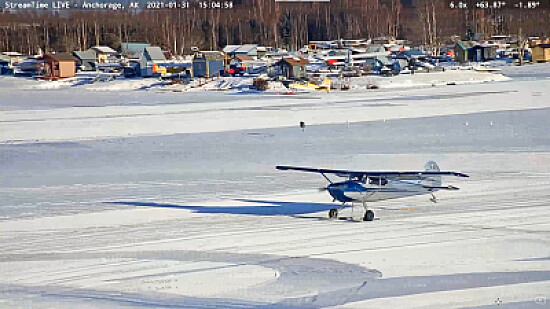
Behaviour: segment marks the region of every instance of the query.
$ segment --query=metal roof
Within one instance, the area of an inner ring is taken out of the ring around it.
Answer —
[[[121,47],[122,53],[133,54],[139,54],[143,52],[145,48],[150,46],[150,44],[149,43],[139,42],[123,42],[122,44],[121,42]]]
[[[55,54],[44,54],[44,57],[50,58],[56,61],[76,61],[76,58],[71,55],[67,53],[57,53]]]
[[[230,54],[234,54],[236,53],[243,54],[247,54],[254,51],[254,50],[258,48],[258,44],[246,44],[242,45],[227,45],[227,46],[223,48],[223,52]]]
[[[116,51],[110,47],[108,46],[94,46],[90,48],[97,52],[105,54],[116,54]]]
[[[477,42],[473,41],[458,41],[457,44],[461,49],[465,50],[473,47],[477,45]]]
[[[155,61],[166,61],[166,58],[160,47],[156,46],[147,46],[149,47],[145,47],[144,56],[148,59],[146,60]]]
[[[247,55],[242,55],[238,54],[240,55],[235,55],[235,59],[236,58],[242,61],[251,61],[255,59]]]
[[[195,53],[193,57],[193,60],[197,60],[204,59],[210,61],[223,61],[223,53],[218,51],[202,51]]]
[[[93,50],[90,50],[86,51],[74,51],[73,54],[76,57],[82,60],[96,60],[96,54]]]
[[[306,59],[301,57],[284,57],[279,61],[282,62],[286,62],[294,66],[295,65],[304,65],[309,63],[310,62]]]

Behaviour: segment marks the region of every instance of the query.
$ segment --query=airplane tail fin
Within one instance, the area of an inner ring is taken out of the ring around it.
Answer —
[[[425,165],[424,167],[425,171],[430,171],[439,172],[440,170],[440,168],[439,167],[435,161],[428,161]]]
[[[432,186],[441,186],[442,181],[441,180],[441,176],[429,176],[431,177],[426,177],[422,182],[426,184],[428,184]],[[429,171],[438,172],[441,170],[435,161],[428,161],[425,165],[424,167],[425,171]]]

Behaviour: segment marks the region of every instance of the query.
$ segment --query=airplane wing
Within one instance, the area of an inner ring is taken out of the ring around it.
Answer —
[[[436,175],[443,176],[470,177],[466,174],[450,171],[353,171],[347,170],[325,169],[321,169],[305,167],[285,166],[276,166],[276,169],[281,170],[291,170],[307,172],[311,172],[325,174],[334,174],[341,177],[382,177],[386,178],[399,177],[411,177],[434,176]]]

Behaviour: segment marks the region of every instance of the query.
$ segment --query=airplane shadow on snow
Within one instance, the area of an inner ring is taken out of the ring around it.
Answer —
[[[272,216],[279,215],[301,217],[300,215],[308,214],[323,211],[327,211],[332,208],[339,208],[338,204],[322,203],[288,202],[276,201],[258,200],[248,199],[235,199],[238,201],[259,204],[266,204],[270,206],[261,205],[239,206],[204,206],[182,205],[165,203],[133,201],[123,201],[105,202],[105,204],[111,204],[142,207],[149,207],[166,208],[191,210],[197,213],[204,213],[217,214],[215,213],[266,216]]]

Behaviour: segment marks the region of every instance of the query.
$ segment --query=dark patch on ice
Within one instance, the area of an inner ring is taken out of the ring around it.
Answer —
[[[509,91],[482,91],[472,92],[454,93],[434,95],[428,95],[408,96],[400,98],[397,98],[397,100],[431,100],[450,99],[459,98],[474,97],[478,97],[486,95],[504,94],[511,93],[515,93],[519,91],[515,90],[511,90]]]
[[[324,307],[342,305],[348,303],[380,298],[388,298],[429,293],[447,291],[477,288],[511,285],[526,283],[547,281],[550,280],[550,271],[526,271],[524,272],[504,272],[470,273],[429,276],[424,276],[402,277],[385,279],[373,280],[369,282],[359,289],[355,288],[348,288],[319,294],[314,297],[304,297],[291,299],[287,299],[279,303],[284,306],[301,306]],[[494,300],[488,298],[488,303],[492,303]]]
[[[488,95],[503,94],[519,92],[516,90],[510,90],[508,91],[479,91],[469,92],[440,94],[434,95],[414,95],[400,96],[390,97],[372,98],[357,100],[336,101],[332,103],[340,104],[347,103],[373,102],[384,101],[410,101],[429,100],[452,99],[456,98],[477,97]]]
[[[243,135],[257,137],[274,137],[274,135],[272,134],[267,133],[263,132],[245,132],[247,133],[243,133]]]
[[[371,107],[382,107],[399,106],[406,106],[406,104],[387,103],[364,103],[366,104],[362,104],[362,106]]]
[[[163,86],[167,83],[163,82],[156,82],[158,83],[154,83],[149,85],[144,85],[137,89],[140,90],[148,90],[152,88],[157,87]]]

